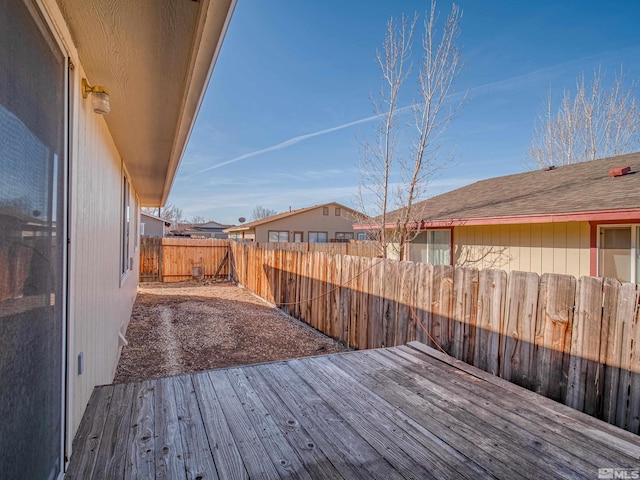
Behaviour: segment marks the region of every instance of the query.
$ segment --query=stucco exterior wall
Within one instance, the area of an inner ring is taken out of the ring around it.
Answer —
[[[340,208],[341,215],[335,215],[336,205],[329,205],[329,215],[323,215],[323,206],[285,218],[275,220],[255,227],[255,240],[258,242],[268,242],[268,231],[288,231],[290,241],[294,241],[293,232],[303,232],[303,242],[309,242],[308,232],[327,232],[329,241],[336,238],[336,233],[341,232],[354,232],[353,227],[354,218],[350,217],[350,211]]]
[[[577,277],[590,274],[590,227],[588,222],[560,222],[550,223],[507,225],[467,226],[455,227],[453,231],[453,257],[456,266],[468,266],[480,269],[487,268],[498,268],[508,271],[531,271],[539,274],[548,273],[568,274]]]

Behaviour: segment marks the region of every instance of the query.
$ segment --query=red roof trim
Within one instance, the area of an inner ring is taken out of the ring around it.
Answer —
[[[640,220],[640,208],[633,209],[589,211],[554,214],[549,214],[491,217],[460,219],[438,220],[425,220],[420,223],[420,229],[435,228],[443,228],[457,226],[493,225],[514,224],[547,223],[582,221],[603,222]],[[353,230],[363,230],[380,228],[378,225],[355,224]],[[388,224],[386,228],[393,229],[395,224]]]

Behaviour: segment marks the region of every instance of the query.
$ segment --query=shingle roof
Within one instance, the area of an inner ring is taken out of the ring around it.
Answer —
[[[350,208],[336,202],[328,202],[330,203],[320,204],[289,211],[260,219],[230,228],[224,230],[224,232],[245,231],[260,225],[292,216],[318,208],[326,206],[334,205],[349,211],[356,213],[356,211]]]
[[[488,179],[445,193],[416,204],[417,210],[422,212],[421,217],[426,222],[481,219],[501,217],[540,216],[569,214],[580,212],[610,211],[640,208],[640,153],[625,155],[558,167],[549,171],[540,170]],[[631,166],[631,172],[625,176],[611,177],[607,174],[613,168]],[[393,222],[399,211],[388,213],[389,223]]]

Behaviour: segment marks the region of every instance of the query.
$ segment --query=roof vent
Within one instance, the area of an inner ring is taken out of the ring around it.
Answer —
[[[545,166],[541,169],[544,171],[550,171],[555,169],[557,167],[554,165],[547,165],[549,166]]]
[[[620,167],[609,170],[608,174],[610,177],[614,177],[623,176],[629,173],[630,173],[631,169],[629,165],[625,167]]]

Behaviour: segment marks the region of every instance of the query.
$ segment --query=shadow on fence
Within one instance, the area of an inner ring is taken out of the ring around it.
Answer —
[[[640,431],[640,327],[638,323],[638,290],[635,284],[622,284],[614,279],[583,277],[578,281],[572,276],[528,273],[451,267],[310,252],[267,250],[248,245],[232,244],[235,279],[284,311],[332,337],[358,349],[400,345],[416,340],[442,350],[451,356],[579,410],[636,433]]]

